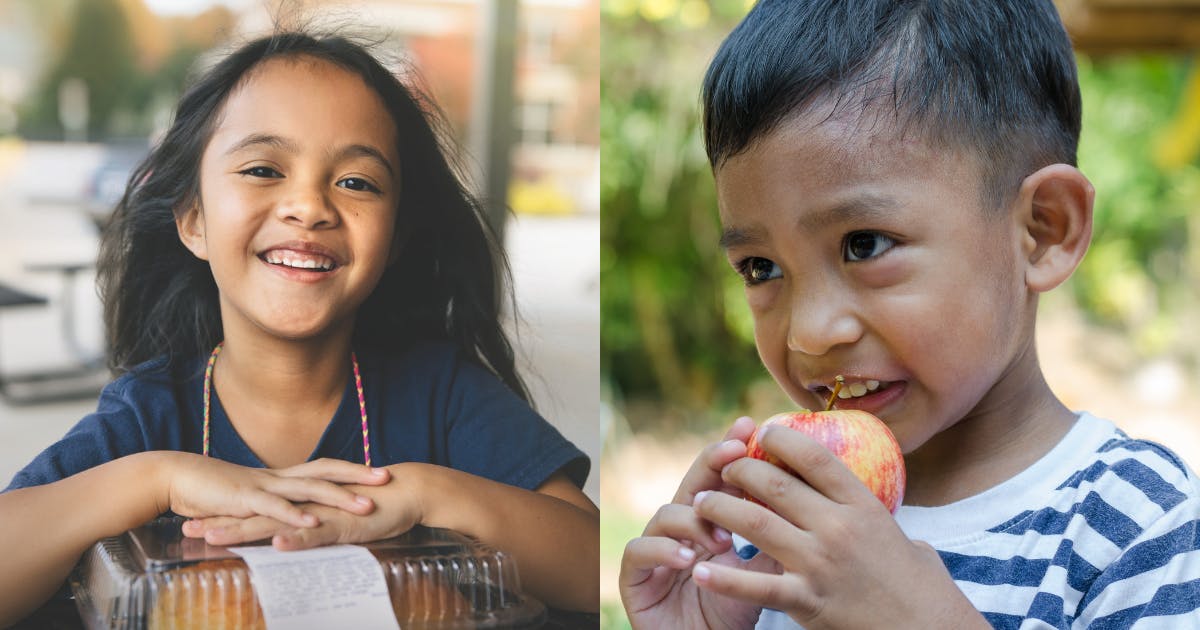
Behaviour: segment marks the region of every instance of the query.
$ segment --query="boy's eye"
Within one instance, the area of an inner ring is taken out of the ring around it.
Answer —
[[[747,286],[753,286],[772,279],[778,278],[782,276],[782,272],[778,265],[769,259],[758,257],[749,257],[738,263],[737,268],[738,272],[743,278]]]
[[[256,166],[238,172],[243,175],[248,175],[252,177],[263,178],[283,178],[282,174],[272,168],[264,166]]]
[[[350,177],[338,181],[337,185],[350,190],[372,192],[377,194],[381,192],[379,188],[362,178]]]
[[[892,248],[895,244],[895,240],[885,235],[875,232],[864,231],[862,232],[854,232],[846,236],[844,243],[844,256],[847,261],[855,262],[877,257]]]

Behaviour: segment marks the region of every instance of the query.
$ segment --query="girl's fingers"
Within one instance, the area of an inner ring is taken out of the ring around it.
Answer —
[[[353,514],[362,515],[371,513],[375,505],[370,498],[356,494],[344,486],[322,480],[303,477],[275,478],[265,489],[293,502],[312,502],[344,510]]]
[[[336,530],[329,524],[322,524],[321,526],[310,528],[293,529],[275,534],[272,539],[272,545],[277,549],[283,551],[291,551],[307,549],[337,543],[338,537]]]
[[[231,545],[257,541],[269,538],[282,531],[290,531],[294,528],[273,518],[262,516],[256,516],[244,519],[234,519],[209,527],[204,534],[204,538],[207,543],[215,545]]]
[[[321,523],[316,516],[306,512],[286,499],[273,493],[264,491],[255,493],[248,503],[249,513],[270,517],[297,528],[312,528],[317,526]]]
[[[202,538],[208,530],[223,527],[235,522],[240,521],[242,517],[220,516],[198,518],[185,521],[182,525],[182,532],[186,537],[195,538]]]
[[[816,597],[804,579],[796,574],[776,575],[720,565],[712,562],[697,563],[692,572],[693,579],[702,589],[765,607],[783,611],[803,619],[814,615]]]
[[[390,470],[383,468],[374,468],[359,464],[328,458],[323,458],[288,468],[272,471],[277,475],[284,477],[304,477],[323,480],[339,484],[381,485],[391,480]]]
[[[661,507],[648,524],[644,533],[646,537],[665,537],[679,541],[691,542],[699,545],[712,554],[719,554],[730,548],[733,539],[727,530],[714,526],[699,516],[691,506],[669,504]]]

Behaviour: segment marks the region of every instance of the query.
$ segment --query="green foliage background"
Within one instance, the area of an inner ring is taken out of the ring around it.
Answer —
[[[698,128],[699,88],[704,70],[720,41],[749,6],[745,1],[607,0],[602,3],[601,118],[602,184],[601,306],[602,312],[601,375],[617,402],[648,399],[665,408],[714,411],[741,407],[747,386],[766,377],[753,347],[752,330],[740,283],[717,248],[718,224],[714,191]],[[1171,124],[1180,114],[1192,60],[1179,56],[1138,56],[1092,59],[1078,58],[1085,111],[1079,165],[1096,186],[1095,228],[1092,249],[1066,290],[1093,322],[1127,332],[1142,355],[1172,354],[1194,370],[1200,353],[1200,339],[1187,323],[1199,315],[1200,255],[1192,244],[1200,235],[1200,171],[1194,158],[1168,166],[1159,156],[1174,143],[1186,142]],[[628,418],[636,431],[649,422],[632,413]]]

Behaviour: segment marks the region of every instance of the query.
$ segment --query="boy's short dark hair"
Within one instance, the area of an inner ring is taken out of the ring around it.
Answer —
[[[901,135],[911,130],[934,146],[971,151],[980,157],[984,203],[1000,207],[1010,201],[1022,179],[1042,166],[1055,163],[1075,164],[1080,125],[1081,105],[1072,46],[1051,0],[760,0],[722,44],[706,74],[703,89],[705,144],[714,170],[798,113],[829,98],[835,115],[892,114]]]

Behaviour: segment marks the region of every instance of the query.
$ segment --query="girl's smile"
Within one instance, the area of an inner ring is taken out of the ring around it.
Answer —
[[[304,283],[317,283],[333,278],[343,264],[340,257],[330,249],[317,243],[304,241],[288,241],[270,247],[258,254],[258,258],[276,273],[289,280]]]

